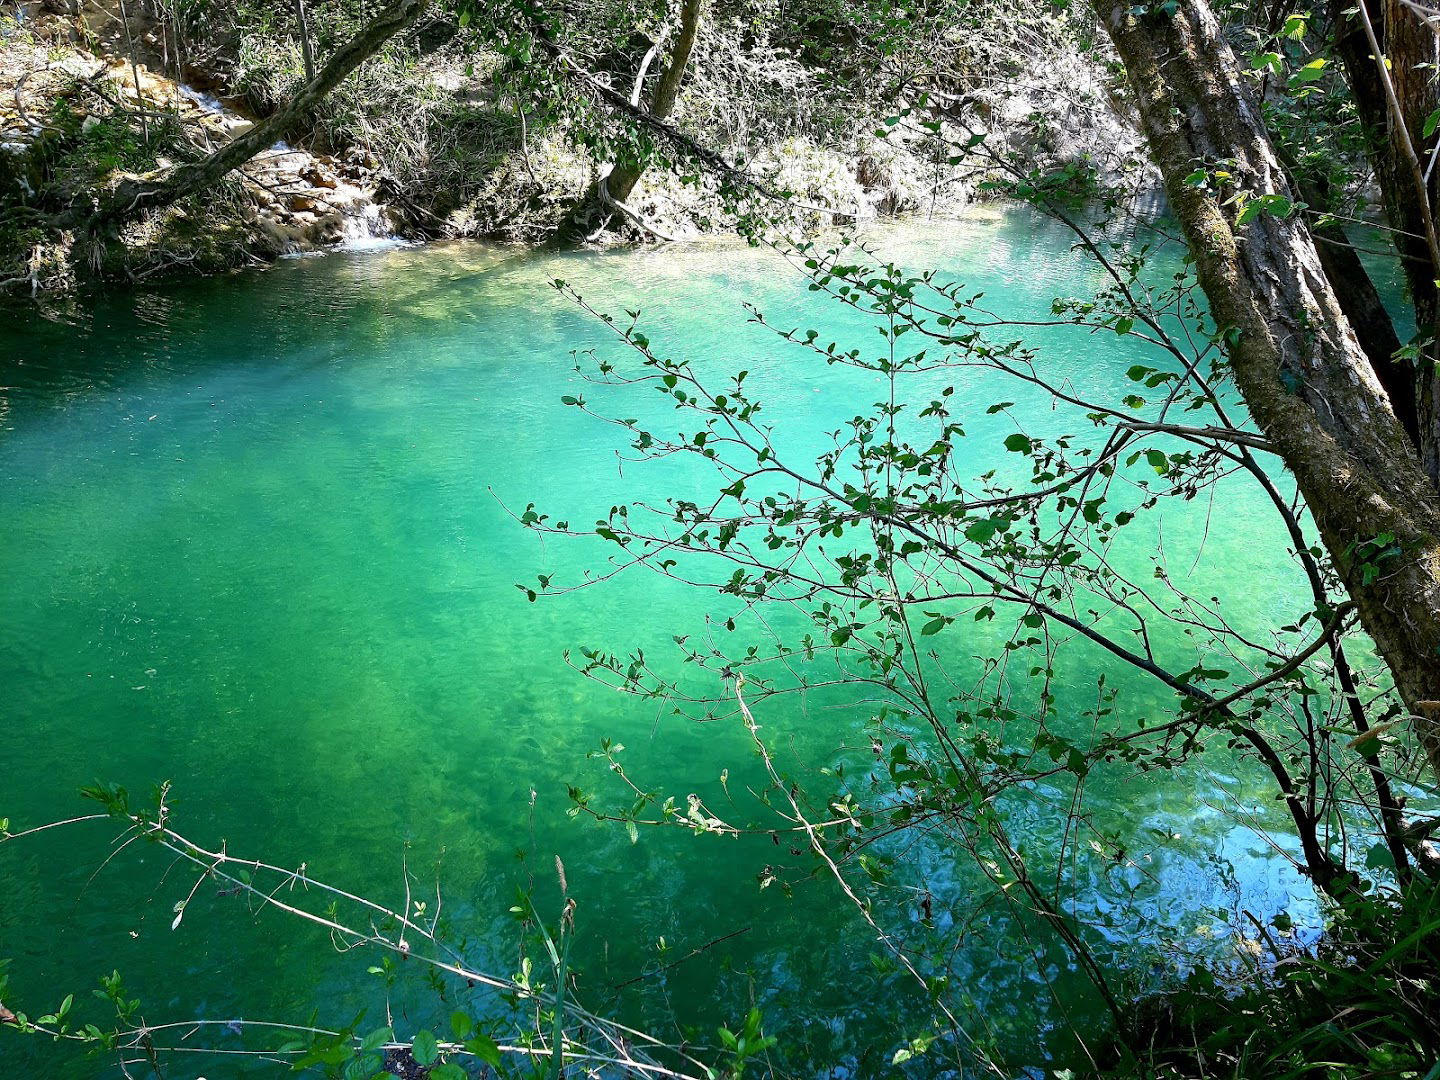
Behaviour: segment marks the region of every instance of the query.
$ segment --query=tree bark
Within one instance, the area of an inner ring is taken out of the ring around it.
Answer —
[[[1323,540],[1395,682],[1433,771],[1440,776],[1440,502],[1329,283],[1310,233],[1298,215],[1261,214],[1242,227],[1233,196],[1238,189],[1299,200],[1264,128],[1259,109],[1246,90],[1242,71],[1205,0],[1180,0],[1170,16],[1158,10],[1137,15],[1129,0],[1092,0],[1126,68],[1149,147],[1186,236],[1217,327],[1225,334],[1233,373],[1252,416],[1293,473]],[[1230,190],[1216,191],[1185,182],[1194,170],[1223,160],[1231,174]],[[1358,555],[1356,548],[1384,533],[1394,537],[1385,554]]]
[[[1367,155],[1380,188],[1387,219],[1413,301],[1419,337],[1426,344],[1418,365],[1411,365],[1415,382],[1416,428],[1424,467],[1433,484],[1440,486],[1440,373],[1436,367],[1436,328],[1440,323],[1440,272],[1427,236],[1427,207],[1435,207],[1440,170],[1432,171],[1429,180],[1417,185],[1401,131],[1392,114],[1380,68],[1387,61],[1410,146],[1421,155],[1435,140],[1423,138],[1424,123],[1438,103],[1433,68],[1437,55],[1435,34],[1419,15],[1396,0],[1330,0],[1330,16],[1334,26],[1335,43],[1366,137]],[[1382,58],[1375,57],[1357,5],[1363,4],[1381,49]]]
[[[425,0],[394,0],[379,15],[331,56],[319,73],[276,113],[198,162],[178,166],[155,178],[142,178],[123,181],[95,205],[75,205],[53,218],[53,224],[60,229],[82,227],[92,232],[104,228],[113,228],[147,211],[164,207],[215,183],[275,143],[322,100],[325,95],[397,33],[413,22],[423,9]]]
[[[1409,139],[1424,166],[1430,165],[1426,147],[1433,149],[1436,137],[1424,135],[1424,124],[1440,102],[1435,76],[1440,55],[1435,31],[1421,14],[1400,0],[1384,0],[1385,37],[1382,45]],[[1428,332],[1431,340],[1421,355],[1417,401],[1422,441],[1421,448],[1423,463],[1432,481],[1440,485],[1440,384],[1440,370],[1436,370],[1440,354],[1440,303],[1435,280],[1440,273],[1431,275],[1429,293],[1433,304],[1418,324],[1423,338]],[[1440,173],[1429,168],[1427,178],[1416,183],[1417,200],[1425,200],[1433,227]],[[1393,132],[1392,142],[1398,140],[1398,132]],[[1432,247],[1432,261],[1439,262]]]
[[[1275,147],[1303,201],[1321,216],[1312,218],[1311,230],[1322,266],[1339,303],[1390,400],[1392,408],[1418,452],[1422,444],[1418,421],[1415,366],[1397,355],[1401,346],[1391,315],[1385,307],[1371,277],[1341,224],[1332,219],[1327,221],[1324,215],[1333,208],[1332,191],[1326,177],[1307,177],[1297,161],[1280,144]]]
[[[1321,265],[1341,307],[1391,403],[1392,409],[1418,453],[1422,445],[1418,411],[1416,373],[1413,365],[1397,357],[1401,345],[1393,323],[1368,272],[1344,230],[1337,222],[1312,225],[1312,231]],[[1324,210],[1324,195],[1297,179],[1297,188],[1303,200],[1316,209]]]

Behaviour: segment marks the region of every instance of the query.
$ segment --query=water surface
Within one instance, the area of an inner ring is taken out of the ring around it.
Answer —
[[[748,367],[777,429],[803,450],[883,392],[873,377],[824,366],[746,321],[741,303],[758,304],[779,326],[810,325],[869,348],[877,338],[863,319],[821,303],[775,253],[730,244],[556,256],[467,244],[288,261],[267,272],[113,294],[51,319],[12,311],[0,347],[0,682],[6,735],[0,809],[15,828],[85,811],[75,792],[98,777],[140,791],[172,779],[177,825],[196,840],[292,866],[398,906],[404,899],[402,865],[441,888],[473,961],[507,974],[518,964],[510,907],[517,884],[554,903],[553,856],[562,857],[578,907],[580,984],[586,1004],[640,1023],[710,1034],[757,1002],[796,1058],[879,1075],[925,1009],[904,980],[875,974],[873,935],[828,881],[802,882],[791,897],[756,882],[775,855],[771,841],[646,832],[633,846],[624,830],[566,816],[568,784],[624,801],[591,752],[605,736],[622,741],[640,782],[727,806],[719,774],[754,775],[741,728],[691,723],[582,679],[561,657],[581,645],[636,649],[675,669],[673,639],[728,613],[723,603],[646,574],[532,605],[514,584],[604,566],[600,544],[541,542],[510,516],[530,502],[583,523],[617,502],[708,485],[682,462],[647,469],[620,461],[614,431],[560,404],[579,387],[571,351],[614,348],[612,334],[545,284],[559,275],[607,311],[641,307],[655,346],[718,372]],[[168,926],[189,879],[167,879],[160,851],[128,851],[98,873],[108,834],[94,829],[0,848],[0,956],[11,956],[14,988],[35,1013],[118,967],[149,1018],[347,1019],[364,1007],[379,1024],[387,997],[366,956],[337,955],[323,935],[202,890],[177,931]],[[1102,825],[1155,854],[1134,885],[1135,941],[1223,931],[1224,911],[1308,911],[1308,887],[1233,811],[1274,820],[1247,765],[1219,759],[1165,778],[1095,777],[1087,796]],[[1015,919],[998,914],[950,944],[970,1023],[1023,1063],[1075,1054],[1066,1019],[1093,1033],[1104,1014],[1058,948],[1035,946]],[[1021,213],[883,231],[878,241],[912,266],[943,266],[1010,314],[1044,315],[1053,296],[1093,291],[1096,273],[1056,227]],[[1258,628],[1305,609],[1304,584],[1283,568],[1284,536],[1265,527],[1215,530],[1205,508],[1168,523],[1163,543],[1186,557],[1173,571],[1199,590],[1244,571],[1250,584],[1226,594],[1231,619]],[[764,719],[801,771],[856,758],[871,709],[841,689],[795,698]],[[1054,373],[1118,399],[1135,347],[1115,336],[1036,331]],[[1093,704],[1096,672],[1111,669],[1127,717],[1166,715],[1170,695],[1079,647],[1057,673],[1061,712]],[[5,1075],[92,1076],[98,1066],[3,1032]],[[937,898],[964,901],[964,854],[925,849],[912,872]],[[398,1031],[442,1022],[466,991],[437,1006],[413,978],[390,993]],[[977,468],[1008,428],[982,408],[1006,392],[978,377],[967,385]],[[1219,489],[1228,520],[1268,521],[1255,492],[1237,481]],[[1021,843],[1053,847],[1058,818],[1033,810],[1013,822]],[[1119,553],[1138,574],[1152,572],[1157,540],[1149,533]],[[635,977],[734,932],[738,935],[657,977]],[[1033,399],[1032,431],[1060,431],[1067,422]],[[245,1072],[229,1060],[203,1063],[210,1078]],[[1142,962],[1164,976],[1165,954],[1152,948]],[[957,642],[957,664],[981,647]]]

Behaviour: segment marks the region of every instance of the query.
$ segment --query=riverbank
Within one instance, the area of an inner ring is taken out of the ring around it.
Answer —
[[[0,78],[15,85],[13,101],[0,103],[0,290],[29,296],[171,275],[220,272],[293,254],[398,240],[485,238],[532,244],[552,241],[608,169],[604,147],[581,119],[556,120],[512,92],[510,62],[437,19],[426,21],[353,74],[308,121],[205,190],[143,215],[112,233],[51,224],[66,209],[98,200],[122,183],[162,178],[179,165],[202,159],[266,120],[304,80],[299,48],[290,37],[233,21],[189,26],[143,3],[85,0],[78,7],[24,2],[0,19]],[[1088,164],[1109,172],[1134,166],[1139,143],[1119,116],[1102,69],[1072,48],[999,92],[977,81],[964,92],[897,86],[885,110],[827,83],[823,70],[757,39],[738,47],[716,30],[676,118],[680,129],[757,179],[755,189],[740,195],[726,179],[660,163],[647,168],[621,214],[608,214],[578,237],[593,244],[644,242],[758,228],[802,234],[853,222],[915,216],[952,218],[988,191],[993,164],[965,147],[982,126],[995,160],[1023,151],[1027,160]],[[766,116],[736,116],[735,87],[746,81]]]

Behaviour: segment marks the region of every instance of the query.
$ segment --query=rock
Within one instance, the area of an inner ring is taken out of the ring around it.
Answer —
[[[314,210],[316,203],[312,197],[304,195],[292,195],[288,201],[291,211],[309,211]]]
[[[99,126],[101,122],[99,118],[93,115],[86,115],[82,121],[81,126],[82,133],[87,133]]]

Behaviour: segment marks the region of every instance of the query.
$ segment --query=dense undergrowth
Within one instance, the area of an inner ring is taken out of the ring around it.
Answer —
[[[1239,958],[1227,973],[1199,967],[1179,988],[1137,1002],[1119,1034],[1110,1065],[1116,1072],[1151,1077],[1431,1077],[1440,1062],[1440,986],[1440,887],[1430,877],[1401,892],[1358,897],[1333,913],[1324,937],[1307,947],[1293,940],[1287,925],[1255,925],[1257,949]]]

